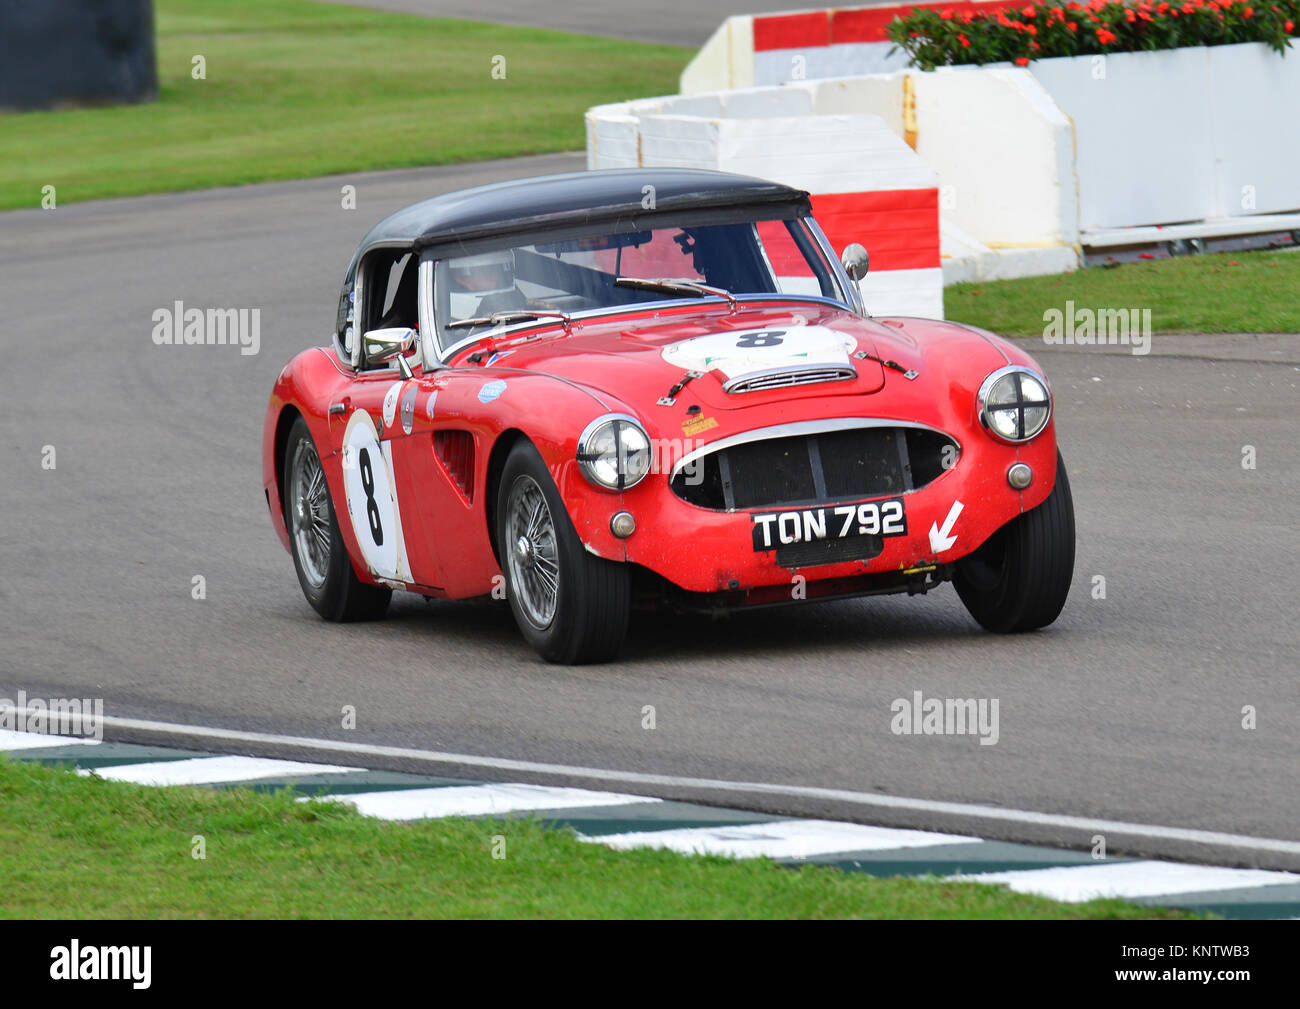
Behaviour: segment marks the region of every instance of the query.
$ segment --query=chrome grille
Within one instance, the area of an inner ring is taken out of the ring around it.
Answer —
[[[818,383],[851,380],[857,377],[857,371],[850,366],[821,366],[795,369],[781,369],[738,376],[724,383],[724,392],[736,394]]]
[[[837,427],[834,422],[816,422],[773,428],[771,437],[750,436],[742,440],[725,439],[715,447],[708,446],[677,464],[670,479],[670,487],[681,500],[706,509],[727,512],[850,501],[904,494],[926,486],[959,460],[960,447],[954,439],[938,431],[912,424],[868,421],[856,426]]]

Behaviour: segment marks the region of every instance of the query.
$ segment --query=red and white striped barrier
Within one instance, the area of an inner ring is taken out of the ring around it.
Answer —
[[[867,308],[877,315],[943,316],[937,177],[880,116],[856,114],[813,114],[810,92],[795,87],[692,98],[665,98],[590,109],[587,115],[589,168],[670,166],[708,168],[770,179],[810,191],[815,214],[837,253],[852,242],[862,242],[871,256],[870,272],[860,285]]]
[[[959,12],[983,12],[1024,6],[1024,0],[993,0],[989,2],[957,1],[794,11],[774,14],[733,16],[722,24],[681,75],[682,94],[836,77],[888,72],[906,67],[908,61],[902,52],[888,53],[893,45],[885,32],[890,22],[907,11],[919,8],[949,8]]]

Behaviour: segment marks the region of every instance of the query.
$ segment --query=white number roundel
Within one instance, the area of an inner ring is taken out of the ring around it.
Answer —
[[[357,541],[367,565],[375,575],[391,579],[399,577],[400,535],[387,464],[379,443],[374,422],[365,410],[357,410],[350,418],[343,438],[343,472],[347,507]]]

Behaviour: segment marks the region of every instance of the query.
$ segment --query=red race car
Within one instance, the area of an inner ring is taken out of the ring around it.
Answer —
[[[342,621],[382,617],[396,589],[449,600],[494,595],[508,600],[523,636],[549,661],[607,661],[619,651],[635,603],[709,611],[859,595],[925,592],[950,579],[975,620],[992,631],[1022,631],[1050,624],[1063,608],[1074,568],[1074,517],[1069,485],[1056,445],[1050,387],[1040,368],[1021,348],[988,332],[943,321],[868,317],[856,282],[867,271],[867,252],[853,244],[837,259],[812,216],[808,193],[754,178],[685,169],[633,169],[560,175],[492,185],[426,200],[382,220],[364,239],[345,276],[332,346],[304,350],[283,369],[271,395],[263,436],[263,480],[273,525],[291,554],[307,601],[326,619]]]

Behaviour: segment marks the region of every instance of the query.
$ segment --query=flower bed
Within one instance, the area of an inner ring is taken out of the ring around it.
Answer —
[[[1023,66],[1035,59],[1260,42],[1283,54],[1290,45],[1289,37],[1300,35],[1300,0],[1188,0],[1176,3],[1142,1],[1132,4],[1094,0],[1089,3],[1032,3],[1018,9],[982,4],[962,4],[947,8],[914,9],[906,16],[895,19],[888,27],[889,38],[908,55],[911,66],[932,71],[936,66],[1008,62]]]

